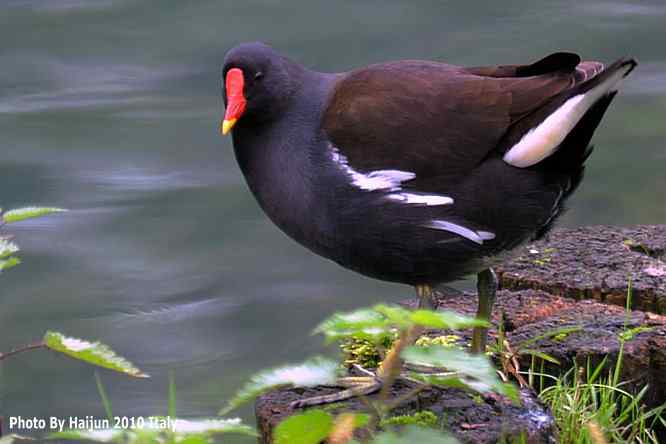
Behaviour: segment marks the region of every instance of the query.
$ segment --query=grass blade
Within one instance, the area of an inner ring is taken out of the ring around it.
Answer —
[[[107,418],[111,424],[113,422],[113,418],[112,407],[109,399],[98,372],[96,370],[94,373],[98,392],[100,396]]]
[[[176,395],[175,376],[173,370],[170,370],[168,374],[169,381],[168,396],[168,410],[167,416],[172,418],[176,418]]]

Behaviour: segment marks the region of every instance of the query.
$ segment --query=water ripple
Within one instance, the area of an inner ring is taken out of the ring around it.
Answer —
[[[11,7],[28,7],[35,11],[52,12],[67,12],[75,10],[90,10],[109,9],[117,6],[120,2],[116,0],[60,0],[56,1],[50,0],[9,0],[6,6]]]
[[[0,99],[0,113],[23,113],[47,111],[57,109],[63,109],[133,105],[144,103],[156,104],[168,100],[163,94],[157,94],[156,90],[161,82],[179,78],[187,74],[187,70],[179,67],[168,67],[155,68],[137,65],[122,64],[67,63],[60,61],[49,60],[32,67],[48,78],[48,82],[44,82],[39,86],[47,90],[35,91],[31,86],[10,94]],[[1,57],[0,61],[2,65],[32,63],[21,59],[17,61],[12,57]]]
[[[666,15],[666,6],[663,2],[654,4],[633,2],[607,1],[605,2],[584,2],[580,4],[580,8],[596,16],[602,15],[622,17],[632,16],[653,16]]]
[[[212,183],[219,182],[219,178],[213,175],[198,174],[181,171],[173,171],[165,172],[155,171],[134,167],[119,169],[108,171],[100,171],[96,170],[79,172],[79,175],[82,181],[88,183],[92,183],[109,189],[113,191],[132,191],[141,192],[158,191],[163,192],[167,190],[190,188],[194,188],[211,185]]]
[[[220,318],[231,311],[242,305],[240,302],[233,302],[229,299],[211,298],[186,303],[161,305],[150,308],[138,308],[133,310],[112,315],[113,319],[113,324],[117,326],[135,322],[142,323],[148,322],[155,323],[172,324],[172,323],[191,320],[195,318],[210,317]]]
[[[639,67],[636,71],[635,76],[629,81],[623,82],[622,90],[631,94],[639,94],[666,95],[666,63],[648,62],[644,63],[640,63]]]

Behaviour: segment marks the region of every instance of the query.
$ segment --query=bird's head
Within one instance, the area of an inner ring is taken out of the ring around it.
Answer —
[[[245,43],[231,49],[225,56],[222,74],[223,78],[223,97],[226,108],[225,116],[221,124],[221,133],[227,135],[240,119],[258,121],[269,120],[279,114],[291,97],[298,86],[299,78],[298,73],[300,69],[295,63],[280,55],[267,45],[260,43]]]

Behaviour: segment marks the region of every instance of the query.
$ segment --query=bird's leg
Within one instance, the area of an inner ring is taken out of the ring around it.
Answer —
[[[340,378],[337,385],[346,389],[334,394],[313,397],[295,401],[291,403],[291,408],[298,408],[344,401],[355,397],[367,395],[382,390],[380,397],[386,398],[393,383],[400,374],[403,363],[400,354],[404,348],[414,344],[423,331],[423,327],[417,326],[412,326],[402,333],[388,351],[377,369],[376,374],[363,377],[352,377]],[[417,285],[416,290],[419,300],[419,308],[425,306],[432,306],[432,288],[428,285]],[[363,373],[371,373],[364,369],[361,369]]]
[[[290,407],[295,409],[305,407],[325,404],[329,404],[344,401],[349,399],[374,393],[381,389],[382,385],[381,381],[375,377],[366,377],[366,381],[362,382],[360,381],[353,384],[346,383],[342,377],[337,386],[344,387],[350,387],[339,392],[327,395],[316,396],[295,401],[290,404]]]
[[[488,268],[478,273],[477,278],[478,305],[477,318],[490,322],[491,318],[492,310],[495,300],[498,283],[496,275],[492,268]],[[472,353],[478,354],[485,353],[487,342],[487,335],[488,329],[484,327],[474,327],[471,348]]]
[[[416,285],[415,287],[418,298],[418,309],[424,309],[435,310],[436,306],[433,299],[433,295],[432,286],[425,284],[420,285]]]

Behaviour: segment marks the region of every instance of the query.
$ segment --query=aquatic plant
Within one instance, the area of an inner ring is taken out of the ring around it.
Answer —
[[[0,207],[0,228],[7,224],[12,224],[29,219],[43,216],[54,213],[66,211],[64,209],[52,207],[26,207],[4,212]],[[20,264],[20,260],[17,255],[20,250],[19,246],[12,240],[12,235],[4,235],[0,234],[0,272],[7,270]]]

